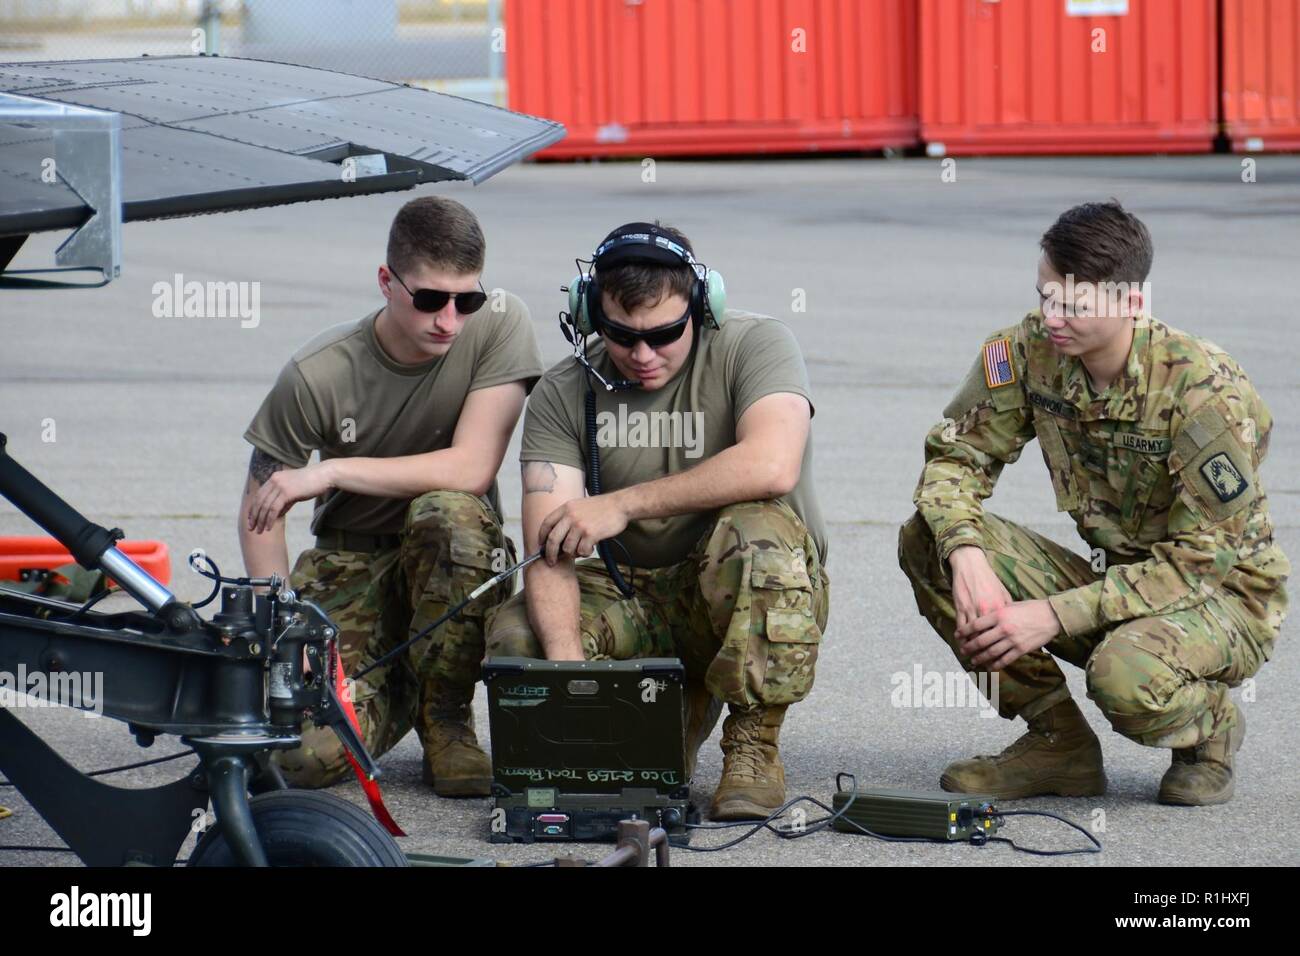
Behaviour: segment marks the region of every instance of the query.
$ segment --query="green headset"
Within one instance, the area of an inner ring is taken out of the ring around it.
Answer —
[[[724,317],[726,293],[722,275],[697,261],[690,251],[655,224],[636,222],[619,227],[609,234],[594,251],[589,270],[575,277],[568,287],[570,321],[583,337],[597,332],[604,317],[598,280],[596,274],[598,268],[606,269],[633,262],[672,266],[686,264],[695,275],[690,300],[690,309],[696,328],[705,327],[718,329]]]

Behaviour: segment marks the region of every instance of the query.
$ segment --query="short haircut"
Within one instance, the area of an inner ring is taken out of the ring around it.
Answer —
[[[653,263],[632,262],[604,269],[596,268],[596,276],[601,292],[609,295],[627,314],[642,306],[652,307],[675,293],[690,302],[694,284],[698,278],[696,272],[685,263],[670,266]],[[654,225],[666,236],[694,255],[694,250],[688,238],[679,230],[655,220]]]
[[[390,228],[386,253],[388,266],[400,274],[422,262],[456,274],[481,273],[485,262],[486,242],[477,218],[467,207],[457,201],[437,196],[423,196],[407,202],[397,213]]]
[[[1105,203],[1091,202],[1078,205],[1064,212],[1042,236],[1040,246],[1053,268],[1062,276],[1073,275],[1076,281],[1143,283],[1149,274],[1153,259],[1153,243],[1147,227],[1134,215],[1124,210],[1117,199]]]

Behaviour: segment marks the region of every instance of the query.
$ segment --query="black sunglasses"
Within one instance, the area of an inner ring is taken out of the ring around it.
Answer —
[[[631,329],[613,322],[607,318],[601,318],[598,332],[620,346],[626,348],[633,348],[638,342],[643,341],[652,349],[664,347],[680,339],[692,317],[690,308],[679,320],[670,324],[642,331]]]
[[[480,283],[480,291],[453,293],[441,290],[427,289],[419,289],[412,291],[390,265],[389,272],[411,296],[414,307],[419,311],[427,313],[434,313],[443,309],[449,301],[454,298],[456,311],[461,314],[470,314],[480,310],[488,298]]]

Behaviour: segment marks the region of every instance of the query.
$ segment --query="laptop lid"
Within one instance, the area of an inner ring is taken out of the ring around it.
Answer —
[[[517,794],[532,788],[555,788],[558,793],[617,794],[629,788],[644,788],[667,794],[685,787],[683,704],[684,668],[676,658],[650,658],[626,661],[553,661],[505,657],[488,659],[483,666],[483,678],[487,688],[494,781],[498,790]]]

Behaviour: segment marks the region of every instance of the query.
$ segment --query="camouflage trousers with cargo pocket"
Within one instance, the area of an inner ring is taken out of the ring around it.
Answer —
[[[356,673],[426,627],[489,578],[515,562],[514,544],[504,534],[500,518],[485,500],[463,492],[435,491],[416,498],[408,508],[399,546],[375,552],[309,549],[300,555],[291,575],[291,584],[301,597],[319,604],[339,629],[339,645],[345,675]],[[469,708],[484,652],[484,614],[513,591],[513,577],[463,610],[392,661],[348,685],[364,743],[376,758],[394,747],[413,727],[423,742],[426,728],[434,719]],[[351,774],[344,748],[333,730],[304,725],[302,746],[278,753],[275,759],[292,787],[327,787]]]
[[[807,529],[787,504],[778,501],[755,501],[726,506],[686,560],[666,567],[634,570],[619,566],[637,593],[624,599],[598,558],[580,559],[575,565],[580,591],[580,630],[585,657],[590,660],[679,656],[690,680],[702,681],[715,699],[740,706],[789,704],[802,700],[811,690],[820,643],[829,613],[829,581]],[[544,657],[544,650],[529,622],[523,591],[498,608],[489,622],[487,657]]]
[[[1001,717],[1030,719],[1071,696],[1055,657],[1085,669],[1087,692],[1117,732],[1143,745],[1179,749],[1193,747],[1232,728],[1237,719],[1228,691],[1256,673],[1267,658],[1273,644],[1230,592],[1218,591],[1196,607],[1161,615],[1134,619],[1074,638],[1061,633],[1040,650],[1024,655],[996,674],[996,699]],[[984,516],[984,548],[992,567],[1014,601],[1042,599],[1071,588],[1085,586],[1103,577],[1086,559],[1025,528],[986,512]],[[900,529],[899,563],[911,581],[920,612],[950,647],[969,673],[977,673],[960,654],[954,635],[956,620],[951,581],[928,525],[918,513]],[[976,683],[983,688],[995,686],[982,676]]]

